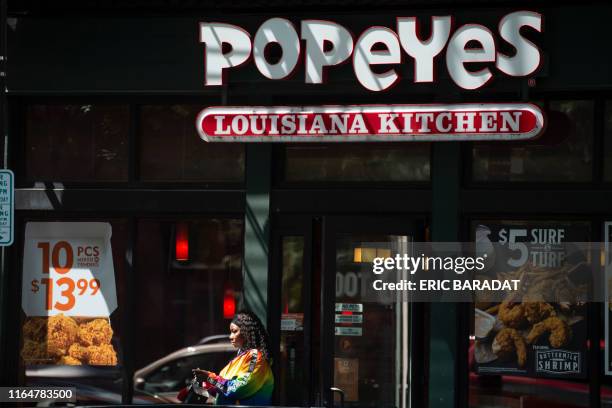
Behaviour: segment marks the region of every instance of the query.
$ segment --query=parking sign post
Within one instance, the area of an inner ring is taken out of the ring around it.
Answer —
[[[13,243],[14,231],[14,173],[10,170],[4,169],[0,171],[0,246],[9,246]]]

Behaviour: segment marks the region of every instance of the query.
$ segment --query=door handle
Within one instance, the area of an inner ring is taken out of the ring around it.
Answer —
[[[331,387],[330,390],[332,393],[332,408],[334,405],[334,400],[333,395],[334,393],[338,393],[340,396],[340,407],[342,408],[344,407],[345,397],[345,392],[339,388],[335,387]]]

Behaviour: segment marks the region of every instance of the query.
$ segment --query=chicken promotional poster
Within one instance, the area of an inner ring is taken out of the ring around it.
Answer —
[[[113,331],[109,317],[117,306],[115,281],[110,241],[112,233],[110,223],[61,222],[43,223],[28,223],[26,230],[25,255],[22,288],[22,308],[25,315],[22,326],[22,336],[21,357],[26,365],[54,364],[59,365],[92,365],[117,366],[117,352],[113,343]]]
[[[575,243],[589,241],[589,227],[583,223],[515,222],[482,222],[475,226],[476,244],[484,248],[490,243],[495,243],[497,253],[493,253],[486,272],[487,278],[520,279],[520,290],[508,294],[502,302],[487,301],[486,294],[481,294],[475,299],[474,320],[474,353],[475,369],[478,374],[508,374],[540,377],[585,378],[586,370],[587,309],[586,304],[590,275],[587,255],[575,247]]]

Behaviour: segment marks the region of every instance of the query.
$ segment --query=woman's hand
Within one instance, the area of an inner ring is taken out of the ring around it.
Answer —
[[[210,372],[206,370],[201,370],[203,369],[195,368],[197,369],[192,369],[192,372],[197,375],[205,377],[209,377],[208,376]]]

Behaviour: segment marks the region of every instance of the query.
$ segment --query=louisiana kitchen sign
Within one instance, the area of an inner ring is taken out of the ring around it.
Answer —
[[[402,71],[408,71],[401,65],[413,62],[413,83],[435,83],[436,58],[443,59],[450,78],[457,86],[466,90],[478,90],[496,76],[525,77],[537,72],[542,60],[541,50],[523,34],[527,31],[542,33],[542,15],[531,11],[516,11],[501,17],[496,34],[480,24],[467,24],[453,28],[453,16],[432,16],[429,38],[421,39],[417,17],[398,17],[394,28],[375,26],[365,29],[357,38],[345,27],[332,21],[316,20],[302,20],[298,29],[291,21],[277,17],[266,20],[252,36],[243,28],[232,24],[215,22],[201,22],[199,26],[199,40],[204,46],[204,86],[227,85],[230,72],[252,60],[260,74],[271,80],[288,79],[302,63],[305,84],[325,84],[326,72],[343,63],[351,63],[358,84],[373,92],[383,92],[400,82]],[[294,106],[215,107],[205,109],[198,115],[196,126],[201,138],[207,141],[275,142],[280,141],[419,141],[504,140],[525,140],[537,137],[544,129],[544,116],[537,106],[525,103],[485,103],[417,105],[409,104],[402,105]],[[281,49],[280,57],[271,60],[268,46],[273,44]]]
[[[366,105],[299,107],[212,107],[205,109],[198,115],[196,125],[201,138],[207,141],[238,141],[245,142],[306,141],[433,141],[437,140],[452,141],[481,140],[523,140],[535,138],[544,128],[544,115],[537,106],[523,103],[505,104],[402,105]]]

